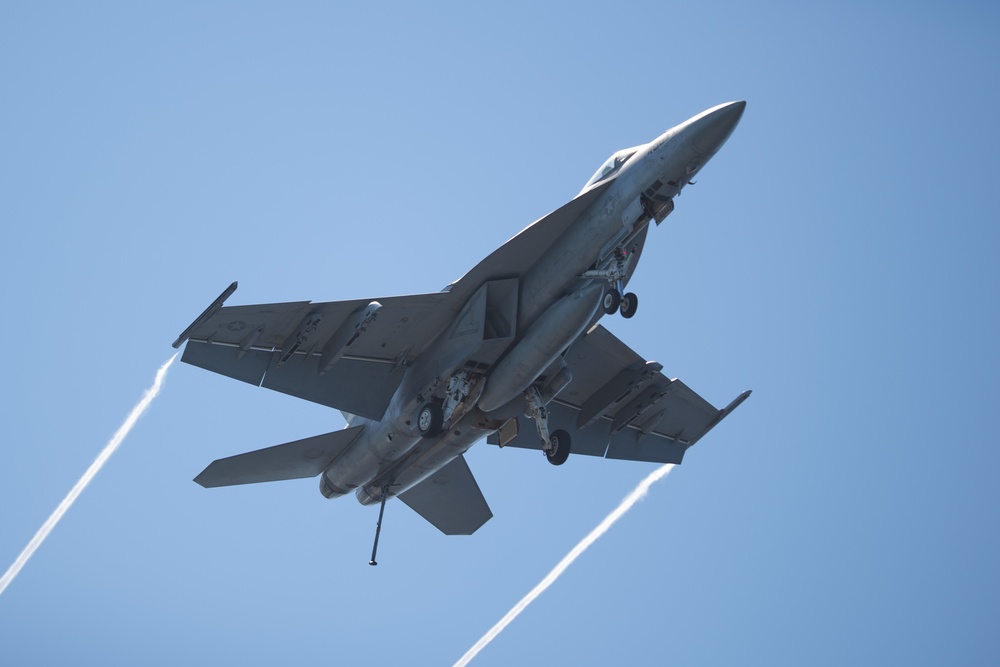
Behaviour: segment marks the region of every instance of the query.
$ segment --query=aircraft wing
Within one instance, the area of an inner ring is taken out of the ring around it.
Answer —
[[[319,303],[305,301],[229,307],[221,307],[222,296],[178,338],[175,348],[188,339],[181,361],[243,381],[375,420],[381,419],[405,372],[404,364],[412,361],[455,316],[455,297],[445,292],[419,295]]]
[[[750,395],[749,391],[743,393],[724,409],[718,410],[679,380],[666,378],[659,363],[645,360],[603,327],[598,326],[571,346],[564,358],[573,376],[572,382],[548,405],[550,431],[565,429],[571,436],[573,453],[621,459],[668,463],[680,463],[686,450],[702,437]],[[505,445],[541,449],[541,442],[530,418],[519,416],[518,435]],[[498,444],[498,435],[488,437],[488,442]]]
[[[173,343],[175,348],[188,341],[181,361],[224,375],[379,421],[403,378],[403,363],[412,361],[443,328],[448,325],[476,290],[490,280],[520,276],[546,254],[586,208],[595,202],[613,181],[607,181],[590,189],[525,228],[443,292],[421,295],[322,303],[298,302],[229,307],[221,305],[236,288],[235,282]],[[357,326],[365,312],[374,302],[379,305],[377,316],[331,365],[331,347],[340,347],[345,331]]]
[[[470,535],[474,532],[493,516],[485,499],[463,456],[459,456],[426,479],[398,496],[408,506],[447,535]]]

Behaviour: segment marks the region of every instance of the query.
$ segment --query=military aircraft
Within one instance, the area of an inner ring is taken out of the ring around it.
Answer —
[[[300,302],[224,307],[223,302],[237,289],[235,282],[176,339],[175,348],[187,341],[182,362],[341,410],[348,424],[341,430],[214,461],[194,479],[204,488],[320,476],[321,494],[330,499],[354,492],[362,505],[381,504],[371,562],[374,566],[386,499],[396,496],[445,534],[472,534],[493,515],[462,454],[483,437],[492,444],[541,450],[550,463],[561,466],[572,453],[618,459],[679,464],[687,450],[747,398],[747,390],[720,411],[677,379],[667,378],[658,362],[645,360],[598,323],[602,316],[617,313],[629,319],[637,313],[638,297],[625,290],[643,249],[650,222],[661,223],[674,209],[674,199],[729,138],[744,112],[744,100],[709,108],[645,144],[613,153],[574,199],[525,228],[452,284],[437,293],[320,303]]]

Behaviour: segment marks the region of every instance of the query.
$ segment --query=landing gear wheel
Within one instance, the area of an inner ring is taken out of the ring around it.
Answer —
[[[604,310],[605,314],[612,314],[619,309],[622,298],[620,293],[615,289],[609,289],[604,295],[602,302],[602,306]]]
[[[620,309],[620,314],[625,318],[630,318],[634,316],[637,310],[638,299],[635,293],[627,293],[621,298]]]
[[[417,419],[417,424],[420,435],[426,438],[430,438],[440,434],[443,424],[443,410],[441,405],[436,402],[428,402],[419,411]]]
[[[552,448],[545,452],[547,460],[554,465],[561,465],[566,462],[570,453],[571,445],[571,440],[569,434],[564,430],[557,430],[551,434],[549,438]]]

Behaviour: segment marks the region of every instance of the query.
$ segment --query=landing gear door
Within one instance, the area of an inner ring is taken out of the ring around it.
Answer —
[[[502,448],[517,438],[519,429],[519,423],[517,418],[511,418],[500,427],[496,433],[496,443]]]

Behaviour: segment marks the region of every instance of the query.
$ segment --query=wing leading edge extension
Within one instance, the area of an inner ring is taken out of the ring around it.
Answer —
[[[466,274],[446,289],[464,301],[483,284],[491,280],[523,275],[552,250],[554,245],[578,219],[580,215],[604,193],[613,181],[607,181],[596,186],[579,195],[559,208],[540,218],[511,238],[481,261]]]
[[[575,343],[563,357],[574,379],[548,406],[550,430],[563,429],[572,435],[572,453],[619,459],[667,463],[680,463],[686,450],[707,433],[750,395],[750,391],[744,392],[722,410],[717,409],[679,380],[664,377],[660,363],[645,360],[603,327],[599,326]],[[518,447],[541,449],[541,443],[534,427],[526,417],[518,416],[518,436],[504,444]],[[499,444],[499,437],[495,434],[487,439],[492,444]]]

